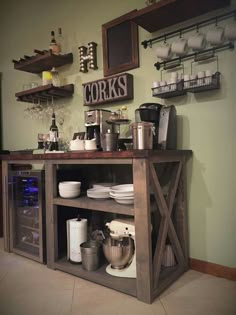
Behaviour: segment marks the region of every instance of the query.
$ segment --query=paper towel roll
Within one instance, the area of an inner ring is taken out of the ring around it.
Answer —
[[[75,219],[71,219],[66,221],[67,229],[67,258],[73,262],[74,262],[78,263],[82,261],[81,255],[80,244],[86,241],[87,241],[87,219],[82,219],[79,221],[76,217]]]

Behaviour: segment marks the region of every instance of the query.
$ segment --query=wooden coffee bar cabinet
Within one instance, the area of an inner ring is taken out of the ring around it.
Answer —
[[[191,157],[192,152],[188,150],[133,150],[118,152],[98,152],[31,154],[12,154],[1,156],[2,164],[3,197],[4,213],[4,246],[6,251],[10,251],[10,231],[8,201],[8,192],[9,172],[16,165],[33,165],[40,164],[44,166],[45,175],[47,264],[48,268],[60,270],[133,296],[146,303],[150,303],[166,288],[188,269],[188,237],[186,199],[186,176],[185,172],[187,160]],[[105,272],[107,261],[96,271],[87,271],[83,269],[81,264],[73,264],[67,260],[67,251],[66,220],[78,214],[90,221],[95,217],[97,223],[119,217],[127,217],[134,218],[135,225],[136,257],[136,263],[137,275],[136,279],[130,278],[115,277]],[[134,204],[130,205],[119,204],[112,199],[102,200],[95,200],[87,197],[86,191],[94,182],[113,182],[121,184],[134,183]],[[62,180],[78,180],[82,183],[81,194],[78,198],[70,199],[60,198],[58,192],[58,183]],[[171,244],[175,260],[175,264],[170,267],[164,267],[162,261],[166,244]]]

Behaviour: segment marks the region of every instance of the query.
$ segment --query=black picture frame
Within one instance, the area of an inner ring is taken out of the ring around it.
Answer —
[[[102,31],[103,53],[103,62],[104,76],[108,76],[139,67],[139,61],[138,38],[138,28],[137,24],[133,22],[131,18],[133,13],[138,10],[134,10],[122,16],[107,23],[102,25]]]

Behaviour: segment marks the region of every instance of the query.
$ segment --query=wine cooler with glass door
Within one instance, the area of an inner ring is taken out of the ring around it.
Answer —
[[[46,248],[45,206],[44,175],[44,171],[40,170],[19,170],[17,171],[10,171],[9,176],[9,197],[10,235],[10,250],[15,253],[22,255],[42,263],[46,262]]]

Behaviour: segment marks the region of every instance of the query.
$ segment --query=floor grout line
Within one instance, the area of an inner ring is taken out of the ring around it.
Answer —
[[[72,295],[71,303],[70,314],[72,315],[72,310],[74,299],[75,284],[76,278],[75,280],[75,276],[74,278],[73,284]]]
[[[7,275],[9,272],[7,270],[0,279],[0,283],[3,279],[4,281],[4,279]]]
[[[165,315],[169,315],[168,314],[161,299],[162,298],[158,298],[158,299],[164,310],[165,314]]]

